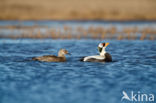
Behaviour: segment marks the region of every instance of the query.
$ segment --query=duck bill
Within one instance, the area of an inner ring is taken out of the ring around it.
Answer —
[[[106,43],[105,46],[106,47],[110,44],[108,43]]]

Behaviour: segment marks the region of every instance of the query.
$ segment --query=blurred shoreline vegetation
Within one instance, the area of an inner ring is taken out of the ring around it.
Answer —
[[[102,26],[96,26],[96,27],[91,25],[86,28],[87,27],[78,26],[74,28],[71,26],[64,25],[63,28],[58,27],[56,28],[45,26],[38,25],[26,26],[22,25],[18,26],[14,25],[9,25],[5,26],[0,26],[0,32],[1,30],[0,39],[4,38],[15,39],[29,39],[27,38],[34,39],[94,39],[101,40],[105,39],[122,40],[156,40],[156,30],[153,28],[148,27],[140,29],[137,27],[123,27],[122,30],[118,30],[116,26],[113,26],[113,25],[108,28],[106,28]],[[3,33],[3,31],[7,31],[7,34]]]
[[[59,20],[79,20],[106,21],[156,21],[156,0],[23,0],[0,0],[0,20],[15,20],[19,21],[30,20]],[[46,39],[44,38],[59,39],[114,39],[121,40],[125,39],[130,40],[155,40],[156,36],[156,29],[148,27],[147,28],[139,29],[136,27],[122,28],[122,31],[118,31],[116,26],[112,25],[112,26],[108,28],[97,26],[98,27],[90,26],[88,28],[80,27],[73,28],[66,25],[62,28],[51,28],[47,26],[35,25],[30,26],[20,25],[10,25],[6,26],[0,26],[0,38],[9,38],[14,39],[23,38]]]
[[[156,0],[0,0],[0,20],[115,20],[119,21],[136,20],[156,20],[156,12],[155,14],[156,8]]]

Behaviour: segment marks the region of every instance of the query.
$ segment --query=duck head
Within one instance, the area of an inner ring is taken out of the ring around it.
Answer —
[[[70,55],[70,53],[65,49],[60,49],[58,53],[59,58],[60,57],[65,57],[63,56],[67,54]]]
[[[110,44],[108,43],[100,43],[98,46],[98,50],[101,56],[105,56],[104,55],[106,52],[105,48],[106,50],[106,47]]]

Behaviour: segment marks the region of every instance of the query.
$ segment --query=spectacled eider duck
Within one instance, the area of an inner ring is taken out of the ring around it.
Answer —
[[[112,60],[112,58],[110,54],[106,52],[105,48],[106,50],[106,47],[110,44],[108,43],[100,43],[98,46],[98,48],[100,55],[88,56],[81,59],[81,61],[88,62],[111,62]]]
[[[70,54],[67,50],[63,49],[60,49],[58,53],[58,56],[52,55],[48,55],[37,57],[32,58],[32,60],[42,61],[47,62],[65,62],[66,60],[65,54],[66,56],[66,54]]]

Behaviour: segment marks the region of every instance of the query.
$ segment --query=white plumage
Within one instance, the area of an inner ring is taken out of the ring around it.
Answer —
[[[86,61],[90,59],[96,59],[101,60],[105,59],[105,56],[95,55],[96,56],[91,56],[85,57],[83,61]]]
[[[99,62],[112,61],[111,55],[105,51],[105,48],[110,44],[108,43],[101,43],[98,45],[99,53],[101,55],[96,55],[84,57],[83,59],[80,59],[85,62]]]

